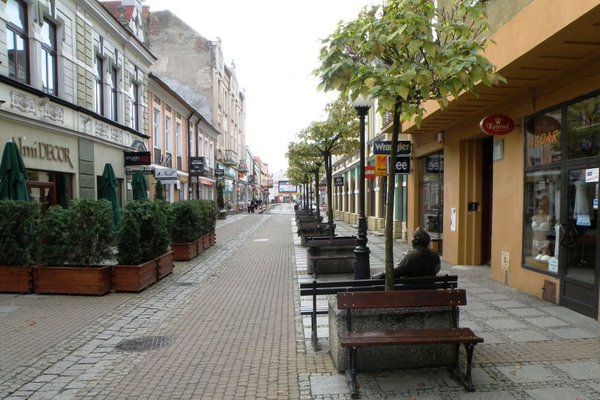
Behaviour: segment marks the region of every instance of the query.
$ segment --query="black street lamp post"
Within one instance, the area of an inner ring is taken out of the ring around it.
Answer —
[[[360,175],[359,182],[358,230],[357,237],[357,244],[354,250],[355,256],[355,268],[354,279],[366,279],[370,278],[370,264],[369,255],[370,251],[367,245],[368,240],[367,235],[367,220],[365,214],[365,149],[366,145],[365,134],[365,120],[371,105],[370,99],[360,95],[356,99],[352,101],[354,107],[359,117],[360,123],[360,140],[359,163],[359,171]]]

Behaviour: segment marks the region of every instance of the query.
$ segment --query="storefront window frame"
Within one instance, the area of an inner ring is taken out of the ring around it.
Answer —
[[[564,275],[565,267],[562,257],[559,260],[557,272],[546,271],[526,264],[526,253],[525,249],[530,245],[527,242],[526,228],[527,208],[525,192],[527,183],[527,173],[538,172],[548,170],[560,170],[559,178],[561,191],[565,185],[562,181],[564,180],[568,170],[584,166],[600,156],[585,157],[579,158],[571,158],[569,151],[569,132],[567,123],[569,107],[591,98],[600,96],[600,90],[597,90],[540,111],[534,114],[529,115],[524,118],[524,127],[527,126],[528,121],[541,115],[548,114],[557,111],[561,111],[561,127],[560,140],[561,160],[553,163],[528,166],[527,160],[528,154],[528,148],[526,131],[522,132],[525,136],[525,142],[523,148],[524,165],[523,182],[524,195],[522,200],[523,204],[522,227],[522,240],[521,263],[522,268],[531,271],[556,278],[560,278]],[[562,221],[558,220],[553,223],[559,223]],[[561,208],[561,213],[565,211]]]

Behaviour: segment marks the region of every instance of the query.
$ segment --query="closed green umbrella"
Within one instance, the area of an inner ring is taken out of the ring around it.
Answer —
[[[27,175],[26,169],[17,144],[10,140],[5,146],[0,165],[0,199],[18,200],[29,201],[29,197],[26,185]]]
[[[132,181],[131,186],[132,184],[133,198],[135,200],[144,200],[148,199],[147,190],[147,185],[145,177],[141,170],[136,170],[132,177]]]
[[[118,196],[118,185],[116,177],[113,169],[111,163],[106,163],[101,179],[100,194],[100,199],[105,199],[111,202],[113,210],[114,224],[118,225],[120,221],[120,206]]]

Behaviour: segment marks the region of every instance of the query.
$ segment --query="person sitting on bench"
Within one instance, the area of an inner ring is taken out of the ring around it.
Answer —
[[[441,261],[439,255],[428,247],[430,243],[431,239],[428,233],[419,226],[414,232],[411,239],[413,248],[403,254],[400,260],[393,271],[394,278],[407,277],[436,276],[441,268]],[[381,279],[385,278],[385,271],[372,276],[373,279]]]

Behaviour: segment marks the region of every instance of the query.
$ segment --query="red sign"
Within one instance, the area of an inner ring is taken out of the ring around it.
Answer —
[[[372,179],[376,177],[376,175],[375,166],[365,166],[365,178],[368,179]]]
[[[504,135],[509,133],[515,128],[515,123],[513,119],[505,115],[497,114],[488,116],[482,119],[480,123],[480,129],[485,133],[491,135]]]

